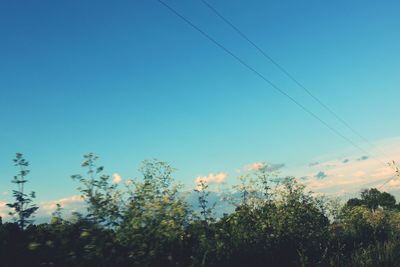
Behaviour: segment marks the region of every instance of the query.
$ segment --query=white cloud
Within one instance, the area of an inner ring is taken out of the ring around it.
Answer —
[[[70,216],[72,212],[84,212],[85,204],[84,200],[81,196],[77,195],[73,195],[71,196],[65,197],[57,200],[45,201],[38,203],[37,205],[39,208],[35,214],[35,218],[39,219],[39,221],[45,220],[49,219],[51,215],[56,209],[58,204],[60,204],[63,212],[66,216]],[[0,200],[0,216],[5,220],[10,220],[10,216],[8,213],[12,210],[6,206],[6,202]]]
[[[393,179],[388,182],[388,187],[390,187],[394,189],[400,189],[400,177],[397,177]]]
[[[6,202],[0,201],[0,217],[4,218],[3,219],[8,217],[9,215],[8,216],[9,209],[6,205]]]
[[[390,177],[388,176],[393,175],[393,169],[391,168],[379,168],[375,170],[371,175],[373,177],[378,177],[376,178],[383,177]]]
[[[195,182],[197,184],[201,181],[203,181],[207,183],[208,184],[220,184],[224,182],[228,176],[228,174],[223,172],[221,172],[214,174],[215,173],[211,173],[206,176],[200,176],[196,177]]]
[[[264,168],[266,165],[266,163],[262,162],[256,162],[249,164],[244,168],[249,171],[254,171]]]
[[[84,207],[84,199],[79,195],[74,195],[67,197],[56,200],[41,202],[39,205],[38,216],[49,216],[50,214],[56,210],[57,204],[60,204],[62,209],[68,213],[76,211],[82,211]]]
[[[122,177],[117,173],[115,173],[113,174],[113,178],[112,182],[116,184],[118,184],[122,181]]]
[[[255,162],[245,166],[244,169],[246,171],[257,171],[263,169],[267,170],[265,171],[273,172],[281,170],[284,166],[285,168],[285,164],[281,163],[277,164],[271,164],[263,162]]]
[[[38,203],[37,205],[39,208],[35,214],[35,218],[49,218],[56,209],[58,204],[60,204],[63,211],[65,215],[69,216],[73,212],[83,212],[85,208],[84,200],[81,196],[77,195],[73,195],[71,196],[62,198],[57,200],[45,201]],[[6,202],[0,200],[0,216],[5,220],[11,219],[8,213],[12,210],[6,206]]]
[[[304,182],[312,190],[316,192],[322,192],[328,194],[346,194],[358,192],[363,188],[374,187],[378,187],[395,175],[394,169],[381,163],[389,162],[394,160],[400,164],[400,138],[391,138],[375,144],[383,152],[373,157],[368,157],[364,154],[358,153],[340,152],[339,154],[325,155],[323,159],[316,159],[312,162],[319,162],[318,166],[306,165],[292,170],[294,175],[300,177],[306,176],[311,177]],[[400,190],[400,177],[386,184],[382,189],[390,192],[394,192]],[[317,177],[313,177],[316,172],[323,172],[328,175],[322,180],[318,180]],[[379,161],[374,158],[380,156]]]
[[[359,170],[355,172],[352,174],[352,176],[357,177],[363,177],[367,176],[367,173],[365,171]]]

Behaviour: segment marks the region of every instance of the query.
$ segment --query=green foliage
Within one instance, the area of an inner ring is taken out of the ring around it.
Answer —
[[[22,153],[16,153],[16,157],[13,161],[15,166],[19,168],[19,172],[11,182],[17,185],[17,190],[13,190],[13,195],[15,202],[6,204],[14,211],[8,213],[12,216],[17,216],[16,220],[20,228],[23,229],[33,221],[32,218],[34,213],[37,211],[38,207],[32,203],[35,196],[35,192],[31,192],[27,195],[24,191],[25,183],[29,182],[26,178],[30,171],[26,168],[29,166],[29,162],[25,160]]]
[[[377,267],[375,266],[383,267],[387,267],[400,266],[400,252],[399,254],[400,247],[400,243],[395,241],[387,241],[387,242],[372,244],[365,248],[361,248],[355,251],[351,256],[351,263],[347,266],[362,267]]]
[[[208,226],[209,222],[213,221],[213,210],[215,207],[216,202],[210,208],[208,198],[210,193],[208,190],[209,185],[208,185],[206,181],[202,180],[200,180],[197,184],[197,188],[193,190],[198,194],[198,206],[200,209],[201,220]]]
[[[109,175],[104,174],[104,168],[97,165],[98,157],[93,154],[86,154],[82,166],[86,171],[85,175],[72,176],[80,183],[79,189],[87,204],[87,214],[76,214],[69,220],[63,219],[61,206],[57,205],[49,224],[29,224],[29,216],[13,223],[0,221],[0,266],[237,266],[400,266],[400,212],[394,196],[373,188],[361,192],[360,197],[351,199],[343,206],[339,201],[315,196],[292,176],[276,181],[277,174],[266,163],[260,168],[239,177],[239,184],[233,187],[231,202],[235,204],[235,211],[220,218],[213,217],[214,206],[209,203],[210,190],[206,181],[199,181],[195,192],[198,197],[198,210],[191,210],[185,200],[181,187],[173,178],[174,169],[167,163],[156,160],[144,161],[140,169],[141,177],[127,181],[125,188],[111,182]],[[19,186],[25,184],[28,164],[20,155],[14,163],[22,169],[16,180]],[[22,207],[29,208],[32,203],[26,200],[25,194]]]
[[[185,235],[185,226],[188,222],[189,216],[188,206],[179,194],[180,185],[175,184],[172,175],[174,169],[164,162],[155,160],[143,162],[140,170],[143,176],[143,180],[131,181],[127,204],[123,214],[124,220],[116,232],[118,240],[126,247],[128,260],[135,266],[168,266],[177,263],[183,264],[181,257],[182,252],[184,248],[183,240]]]
[[[81,165],[81,166],[87,170],[85,176],[78,174],[72,176],[72,179],[79,181],[81,185],[78,189],[81,193],[87,204],[88,214],[88,218],[97,223],[99,223],[109,227],[115,227],[121,222],[122,194],[117,188],[118,185],[110,182],[110,175],[103,174],[104,167],[96,164],[98,157],[92,153],[84,155],[84,160]]]
[[[349,199],[347,202],[347,206],[351,207],[360,206],[365,206],[371,210],[375,210],[379,207],[390,210],[396,208],[396,200],[394,196],[386,192],[381,192],[377,189],[376,188],[372,188],[370,189],[366,189],[361,192],[361,197],[360,199],[356,198]]]

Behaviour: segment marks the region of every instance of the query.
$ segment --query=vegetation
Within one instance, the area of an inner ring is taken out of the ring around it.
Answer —
[[[250,174],[240,177],[240,181],[227,201],[235,205],[235,211],[218,218],[214,217],[214,207],[209,200],[209,186],[204,180],[200,181],[194,193],[198,195],[198,209],[193,210],[186,201],[181,186],[173,180],[174,169],[166,163],[157,160],[145,161],[141,167],[142,178],[128,181],[123,189],[112,182],[109,175],[104,174],[104,168],[97,165],[97,157],[92,154],[85,155],[82,165],[86,174],[72,176],[80,185],[79,190],[86,201],[87,212],[80,214],[76,213],[68,220],[61,216],[61,206],[57,205],[50,223],[33,224],[32,217],[38,208],[33,203],[34,194],[28,195],[24,193],[28,163],[20,153],[13,162],[20,170],[13,182],[19,186],[13,193],[16,202],[7,205],[13,210],[14,222],[0,222],[0,266],[222,266],[400,266],[400,208],[393,195],[373,188],[362,191],[359,198],[350,199],[345,205],[314,195],[292,177],[279,180],[267,165]]]
[[[27,180],[26,178],[30,171],[26,168],[29,166],[29,162],[24,159],[22,153],[17,153],[15,158],[13,161],[15,166],[19,167],[19,172],[11,182],[17,184],[17,190],[13,190],[13,196],[15,199],[15,203],[9,203],[6,205],[14,210],[8,214],[11,215],[17,215],[18,218],[16,220],[20,228],[24,229],[26,224],[33,222],[30,219],[38,208],[36,205],[32,204],[32,202],[35,197],[35,193],[31,192],[29,195],[24,192],[24,187]]]

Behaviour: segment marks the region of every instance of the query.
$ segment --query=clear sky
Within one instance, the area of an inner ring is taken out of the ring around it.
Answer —
[[[322,155],[329,155],[342,150],[354,154],[361,153],[289,101],[154,0],[116,1],[41,1],[2,1],[0,5],[0,193],[12,189],[10,181],[15,172],[11,160],[16,152],[23,152],[31,163],[30,188],[37,192],[39,200],[50,200],[76,194],[74,182],[68,177],[80,171],[81,156],[88,152],[96,152],[109,173],[118,173],[125,178],[135,176],[140,161],[155,157],[169,162],[178,169],[177,178],[189,187],[197,176],[225,172],[234,178],[235,170],[253,162],[283,163],[289,169],[306,165]],[[312,91],[317,96],[373,143],[399,136],[400,62],[400,1],[285,1],[208,0],[220,11]],[[337,129],[360,145],[368,148],[251,47],[198,0],[180,1],[164,0],[200,27]]]

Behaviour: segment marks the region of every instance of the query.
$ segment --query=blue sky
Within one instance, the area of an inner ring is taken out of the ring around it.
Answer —
[[[275,91],[221,50],[172,14],[156,1],[51,1],[2,1],[0,8],[0,192],[8,191],[13,187],[9,182],[15,172],[11,162],[15,152],[23,152],[31,162],[30,188],[37,192],[39,200],[49,200],[76,194],[74,182],[68,177],[80,171],[79,164],[84,153],[95,152],[110,173],[118,173],[123,177],[134,177],[140,161],[155,157],[169,162],[178,169],[177,179],[190,187],[196,177],[221,172],[234,176],[236,169],[255,162],[282,163],[295,174],[296,166],[306,166],[316,158],[344,151],[352,155],[361,153]],[[343,118],[372,142],[383,142],[399,136],[400,126],[397,122],[400,93],[400,34],[400,3],[395,1],[236,1],[209,0],[212,4]],[[365,148],[369,149],[267,61],[199,1],[166,1],[203,29],[341,132]]]

